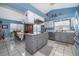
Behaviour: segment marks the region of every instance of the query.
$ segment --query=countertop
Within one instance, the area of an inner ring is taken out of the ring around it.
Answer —
[[[60,33],[75,33],[75,31],[54,31],[53,33],[57,32]]]
[[[38,35],[43,34],[41,33],[25,33],[25,35]],[[44,33],[48,33],[46,32],[45,32]]]

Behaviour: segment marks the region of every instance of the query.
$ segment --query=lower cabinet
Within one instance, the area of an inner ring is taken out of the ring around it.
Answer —
[[[73,45],[74,41],[74,33],[70,32],[49,32],[48,34],[49,36],[50,41],[51,40],[63,42],[70,43],[72,43]]]
[[[35,52],[37,48],[37,40],[33,40],[33,37],[30,37],[26,36],[27,40],[26,38],[25,45],[25,47],[27,51],[31,53],[31,54]],[[27,39],[27,37],[28,37],[28,38]]]
[[[45,39],[41,39],[43,38],[39,35],[37,42],[37,49],[41,48],[43,45],[43,40]]]
[[[75,51],[76,56],[79,56],[79,37],[77,35],[74,37],[75,43],[74,42]]]
[[[51,40],[55,40],[55,33],[53,32],[48,32],[49,38]]]
[[[58,41],[62,42],[71,43],[73,44],[74,42],[74,33],[61,32],[55,32],[55,40]]]
[[[78,56],[79,56],[79,46],[76,42],[75,44],[75,55]]]
[[[26,50],[31,54],[33,54],[41,48],[47,44],[48,40],[48,33],[40,33],[42,34],[32,35],[26,35],[25,44]]]

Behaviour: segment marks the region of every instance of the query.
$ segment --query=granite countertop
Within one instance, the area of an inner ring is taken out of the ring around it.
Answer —
[[[54,31],[53,33],[57,32],[60,33],[75,33],[75,31]]]
[[[25,33],[25,35],[38,35],[43,33]],[[48,32],[43,32],[46,33]]]
[[[42,33],[37,34],[39,33],[25,33],[25,35],[38,35]]]
[[[65,32],[57,32],[60,33],[76,33],[73,31],[67,31]]]

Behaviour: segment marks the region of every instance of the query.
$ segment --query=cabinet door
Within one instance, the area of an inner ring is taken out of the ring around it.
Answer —
[[[34,53],[37,49],[37,39],[36,41],[35,37],[28,37],[27,35],[26,40],[25,45],[26,43],[25,47],[26,45],[26,51],[27,49],[30,53]]]
[[[37,41],[38,39],[37,44],[38,49],[42,47],[43,43],[43,40],[41,35],[38,35]]]
[[[74,43],[74,34],[73,33],[69,33],[67,36],[67,42],[70,43]]]
[[[32,48],[34,53],[35,52],[37,51],[37,36],[32,37],[33,41],[32,39],[33,43],[32,46],[34,47]]]
[[[43,45],[45,45],[48,41],[48,33],[44,33],[43,38]]]
[[[55,40],[60,41],[61,41],[62,37],[61,39],[61,33],[55,33]]]
[[[61,40],[60,38],[61,42],[67,42],[67,34],[65,33],[61,33]]]
[[[33,48],[33,45],[32,47],[33,42],[31,37],[26,36],[25,42],[25,46],[26,50],[29,50],[27,51],[32,52]]]
[[[55,40],[55,33],[51,32],[49,32],[49,39],[54,40]]]

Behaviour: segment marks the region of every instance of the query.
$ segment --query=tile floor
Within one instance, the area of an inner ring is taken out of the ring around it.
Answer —
[[[48,40],[48,44],[34,54],[33,56],[74,56],[75,55],[74,46],[75,45],[64,43],[63,43],[55,41]],[[19,41],[14,42],[16,41],[12,40],[6,41],[8,40],[4,41],[0,41],[0,56],[32,56],[30,53],[25,50],[25,46],[24,41],[19,42]]]

